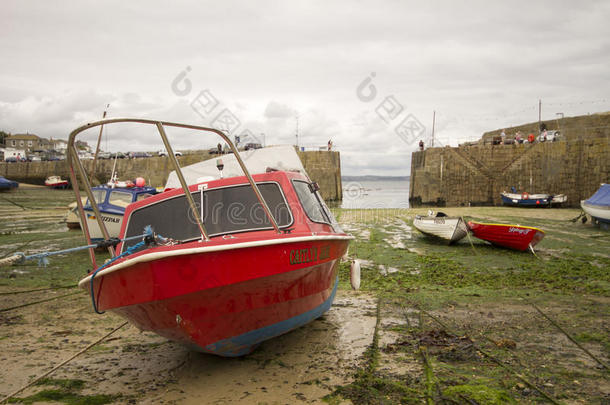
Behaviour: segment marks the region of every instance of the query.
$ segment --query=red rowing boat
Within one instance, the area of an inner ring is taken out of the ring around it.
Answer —
[[[522,251],[534,246],[543,239],[545,232],[538,228],[525,226],[505,224],[492,224],[469,221],[468,226],[471,232],[478,238],[489,242],[496,245]]]
[[[206,180],[187,186],[176,162],[176,173],[185,187],[175,188],[129,205],[125,211],[120,237],[126,240],[116,246],[115,259],[110,265],[90,274],[79,283],[80,287],[90,291],[96,311],[112,311],[126,318],[140,329],[153,331],[160,335],[201,351],[224,356],[241,356],[249,353],[262,341],[287,332],[317,318],[331,307],[337,288],[339,263],[352,237],[343,232],[319,195],[316,185],[302,172],[274,171],[252,175],[245,169],[245,176]],[[149,224],[157,236],[143,245],[137,238]],[[202,128],[219,134],[234,151],[235,159],[242,165],[238,152],[223,132]],[[181,126],[181,124],[162,123],[163,126]],[[145,120],[137,120],[146,123],[157,123]]]

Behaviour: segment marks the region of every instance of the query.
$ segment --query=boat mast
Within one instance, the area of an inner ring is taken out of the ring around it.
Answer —
[[[92,174],[95,175],[96,170],[96,166],[98,155],[99,153],[101,140],[104,127],[105,126],[101,125],[98,137],[97,142],[96,150],[94,156]],[[107,109],[109,108],[109,104],[107,104],[106,110],[104,110],[102,119],[105,119],[107,114]]]

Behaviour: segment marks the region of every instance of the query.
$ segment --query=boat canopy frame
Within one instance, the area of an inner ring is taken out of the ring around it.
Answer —
[[[196,206],[177,159],[166,134],[165,127],[180,128],[213,133],[221,137],[228,145],[233,153],[265,212],[276,233],[282,233],[265,200],[244,163],[236,147],[227,135],[220,130],[214,128],[187,124],[148,119],[132,118],[110,118],[88,123],[73,130],[69,135],[67,151],[67,160],[70,172],[70,177],[75,194],[83,232],[88,245],[92,244],[83,203],[81,199],[78,177],[80,177],[86,194],[103,236],[106,240],[110,239],[108,231],[104,223],[97,203],[93,195],[90,181],[76,149],[75,144],[77,135],[88,129],[109,124],[120,123],[134,123],[154,125],[158,131],[188,202],[190,208],[197,221],[197,225],[201,234],[201,242],[208,242],[210,238],[204,226],[199,210]],[[94,248],[90,248],[89,252],[92,264],[95,269],[96,265]],[[112,257],[116,256],[115,248],[109,245],[108,249]]]

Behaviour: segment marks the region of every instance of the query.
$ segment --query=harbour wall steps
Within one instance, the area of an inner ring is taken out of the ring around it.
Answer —
[[[476,144],[466,146],[433,148],[412,153],[409,202],[411,206],[448,206],[501,205],[500,193],[515,187],[519,192],[559,194],[566,194],[568,199],[565,207],[580,207],[580,201],[589,198],[599,187],[601,183],[608,183],[610,179],[610,127],[597,127],[593,130],[581,131],[579,135],[576,130],[558,141],[527,144],[497,145],[484,141],[496,133],[487,133],[481,141]]]

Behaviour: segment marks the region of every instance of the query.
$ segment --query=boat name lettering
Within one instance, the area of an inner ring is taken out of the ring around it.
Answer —
[[[320,248],[319,260],[322,260],[330,258],[330,245],[325,245]]]
[[[443,218],[435,218],[434,221],[435,224],[445,224],[445,219]]]
[[[526,229],[520,228],[510,227],[509,230],[510,233],[519,233],[525,235],[527,235],[530,231],[530,229]]]
[[[106,222],[119,223],[120,223],[121,219],[122,218],[103,216],[102,214],[102,221]],[[87,214],[87,219],[94,220],[97,218],[94,215],[88,214]]]
[[[315,246],[310,248],[300,249],[295,249],[291,250],[290,255],[290,264],[299,264],[312,262],[318,260],[318,250]]]

